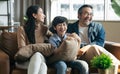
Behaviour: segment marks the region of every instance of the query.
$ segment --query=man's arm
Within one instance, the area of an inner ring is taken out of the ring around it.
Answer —
[[[103,47],[104,46],[105,38],[105,31],[102,25],[103,24],[99,24],[95,30],[97,33],[98,31],[97,35],[92,34],[94,35],[94,39],[91,40],[90,44],[95,44]],[[95,25],[97,25],[96,23]]]

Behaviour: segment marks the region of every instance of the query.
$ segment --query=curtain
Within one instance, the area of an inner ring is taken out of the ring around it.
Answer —
[[[24,25],[24,22],[23,18],[26,14],[26,12],[27,8],[31,5],[39,5],[43,10],[46,16],[45,23],[47,25],[49,25],[50,21],[50,9],[51,11],[50,4],[50,0],[15,0],[14,9],[14,14],[15,12],[14,17],[14,21],[20,22],[20,25]]]

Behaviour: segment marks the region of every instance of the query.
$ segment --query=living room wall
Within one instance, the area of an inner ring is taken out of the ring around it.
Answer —
[[[107,41],[120,42],[120,21],[104,21],[100,23],[104,24],[103,25],[105,29],[106,33],[106,39]]]

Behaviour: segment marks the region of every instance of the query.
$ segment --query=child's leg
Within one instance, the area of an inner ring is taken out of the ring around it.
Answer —
[[[63,61],[59,61],[54,64],[54,65],[57,71],[57,74],[66,74],[67,68],[67,66],[65,62]]]
[[[72,68],[78,69],[80,74],[89,74],[89,68],[87,62],[86,62],[82,60],[73,60],[75,61],[68,62],[68,66],[70,66]]]

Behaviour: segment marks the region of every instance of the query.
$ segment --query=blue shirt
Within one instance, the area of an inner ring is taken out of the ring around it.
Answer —
[[[88,34],[87,32],[88,36],[88,37],[90,44],[94,44],[104,47],[105,37],[105,31],[102,24],[100,23],[95,22],[91,22],[88,27]],[[76,22],[68,25],[68,29],[67,32],[70,33],[74,33],[74,32],[79,35],[79,29],[78,25],[79,21],[76,21]],[[81,44],[81,47],[86,45],[88,44]]]
[[[50,43],[56,48],[58,48],[60,45],[62,41],[61,38],[56,34],[52,34],[54,35],[49,38],[49,43]],[[66,33],[63,37],[63,40],[65,40],[67,36],[67,35]]]

